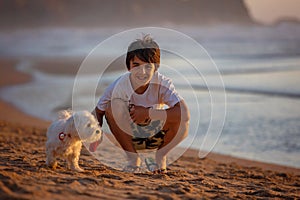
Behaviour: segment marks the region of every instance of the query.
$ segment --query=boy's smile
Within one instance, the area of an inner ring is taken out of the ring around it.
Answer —
[[[148,87],[149,83],[151,80],[153,76],[155,71],[156,71],[155,66],[153,63],[144,62],[137,57],[135,56],[130,62],[130,69],[129,71],[131,72],[130,76],[130,80],[134,90],[138,93],[141,94],[145,92]]]

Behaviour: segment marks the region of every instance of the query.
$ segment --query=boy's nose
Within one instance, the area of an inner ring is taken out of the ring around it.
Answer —
[[[141,73],[145,74],[146,73],[145,66],[141,66]]]

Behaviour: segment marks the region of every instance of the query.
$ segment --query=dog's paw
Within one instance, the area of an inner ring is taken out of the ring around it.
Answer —
[[[75,168],[74,167],[73,171],[80,172],[84,172],[84,169],[83,169],[79,167]]]
[[[48,163],[46,161],[46,167],[50,169],[56,170],[58,164],[56,163],[58,162],[54,162]]]

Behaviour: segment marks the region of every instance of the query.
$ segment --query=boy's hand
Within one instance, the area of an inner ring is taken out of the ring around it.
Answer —
[[[149,119],[149,108],[146,108],[142,106],[132,106],[132,108],[130,110],[130,115],[134,123],[138,124],[142,124],[148,121],[149,121],[150,117]]]

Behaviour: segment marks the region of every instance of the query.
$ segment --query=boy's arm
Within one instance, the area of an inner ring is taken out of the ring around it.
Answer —
[[[188,122],[190,118],[190,114],[187,106],[184,100],[181,100],[181,101],[177,103],[172,107],[164,110],[160,109],[147,108],[140,106],[134,106],[134,110],[133,108],[130,113],[131,117],[135,123],[140,123],[145,122],[145,120],[149,118],[152,120],[159,120],[166,121],[167,116],[168,117],[168,121],[171,122],[177,122],[181,120],[183,122]]]
[[[105,111],[103,111],[99,109],[96,107],[95,109],[95,113],[100,126],[104,125],[103,124],[103,116],[105,115]]]
[[[151,120],[163,120],[165,121],[167,116],[169,122],[175,122],[180,120],[184,122],[185,122],[189,121],[190,117],[190,114],[187,106],[184,100],[181,100],[181,101],[175,104],[174,106],[169,108],[165,110],[149,108],[149,116]]]
[[[93,110],[95,116],[96,116],[100,126],[104,125],[103,124],[103,116],[105,115],[105,111],[104,110],[106,109],[107,105],[111,100],[114,97],[112,97],[115,87],[119,85],[118,83],[123,76],[121,76],[117,79],[111,84],[106,88],[103,94],[99,100],[96,107],[95,106],[94,112]]]

